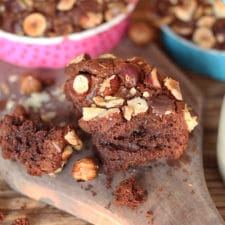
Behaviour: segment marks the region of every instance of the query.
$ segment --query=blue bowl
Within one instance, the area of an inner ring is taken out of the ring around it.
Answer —
[[[174,32],[167,26],[161,27],[163,43],[177,63],[188,69],[201,74],[212,77],[212,78],[225,81],[225,51],[213,50],[206,50],[201,48],[189,41],[181,37]]]

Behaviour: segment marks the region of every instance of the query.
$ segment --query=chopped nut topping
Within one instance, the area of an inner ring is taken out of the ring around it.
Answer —
[[[84,107],[83,110],[83,120],[88,121],[95,118],[101,114],[102,113],[107,111],[106,109],[95,107]]]
[[[134,111],[133,107],[128,106],[124,106],[123,109],[123,115],[126,120],[130,121],[132,117],[133,113],[134,115]]]
[[[67,142],[71,145],[77,150],[78,150],[78,151],[82,149],[83,145],[82,141],[80,139],[74,130],[69,130],[65,135],[64,137]]]
[[[90,58],[89,55],[85,54],[82,54],[78,56],[71,60],[68,65],[75,64],[79,63],[85,60]]]
[[[191,113],[190,113],[187,105],[185,105],[184,113],[184,117],[188,128],[189,133],[190,132],[198,125],[197,118],[196,116],[192,116]]]
[[[132,99],[127,101],[127,105],[132,108],[134,112],[133,113],[134,116],[139,115],[137,114],[142,113],[147,112],[148,108],[148,104],[147,104],[146,100],[140,97],[136,97]]]
[[[108,110],[106,109],[94,107],[84,107],[83,110],[83,115],[82,119],[86,121],[87,121],[97,118],[101,118],[105,117],[106,118],[111,115],[115,113],[120,113],[120,110],[117,108],[108,109]]]
[[[156,68],[153,68],[151,72],[152,73],[147,74],[145,82],[147,85],[152,86],[156,88],[161,88],[161,86],[160,82],[158,78],[158,72]]]
[[[109,58],[113,59],[118,58],[114,55],[109,53],[105,53],[105,54],[98,55],[100,56],[97,58],[106,59],[111,59]]]
[[[81,75],[77,75],[74,79],[73,86],[74,91],[78,94],[81,95],[86,94],[89,90],[91,81],[90,77],[86,75],[80,74]]]
[[[131,90],[129,91],[132,96],[134,96],[137,92],[136,88],[132,87],[134,88],[129,89]]]
[[[120,81],[118,77],[119,76],[113,75],[108,78],[106,78],[100,86],[100,90],[99,88],[100,93],[103,93],[103,95],[112,95],[116,93],[120,87]]]
[[[47,27],[47,23],[46,19],[42,14],[38,13],[33,13],[29,15],[24,19],[23,25],[23,29],[25,33],[29,36],[34,37],[38,37],[43,35]]]
[[[149,92],[145,91],[143,93],[143,97],[147,98],[151,96],[150,95]]]
[[[178,100],[183,100],[183,99],[180,88],[179,82],[171,78],[168,78],[168,77],[164,80],[164,84],[174,97]]]
[[[65,161],[67,161],[71,156],[73,152],[73,148],[72,147],[68,145],[68,146],[65,147],[63,152],[62,155],[62,159]]]
[[[89,158],[84,158],[74,163],[72,171],[72,175],[76,180],[81,181],[88,181],[94,179],[98,174],[98,166],[93,159]]]
[[[123,105],[124,101],[124,99],[117,97],[109,96],[105,96],[104,98],[100,96],[97,96],[93,98],[94,103],[99,106],[108,108],[112,108],[117,107]]]

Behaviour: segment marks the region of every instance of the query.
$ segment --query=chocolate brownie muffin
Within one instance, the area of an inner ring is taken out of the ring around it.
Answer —
[[[156,68],[149,65],[142,59],[138,57],[127,59],[121,59],[109,54],[105,54],[96,59],[92,59],[87,55],[83,55],[74,59],[66,69],[68,77],[64,87],[65,93],[68,99],[73,103],[76,108],[82,112],[82,117],[79,121],[79,126],[85,131],[92,135],[93,142],[103,162],[106,173],[112,173],[116,171],[128,169],[131,166],[136,166],[158,158],[165,157],[176,159],[180,157],[186,148],[190,132],[197,124],[196,117],[192,117],[183,99],[180,88],[179,83],[172,78],[161,75]]]
[[[80,150],[82,146],[82,142],[76,134],[74,130],[69,127],[59,128],[41,120],[38,115],[32,114],[28,114],[22,106],[17,106],[13,112],[9,115],[5,115],[0,124],[0,142],[2,150],[2,155],[4,159],[11,159],[17,161],[26,167],[27,172],[31,175],[36,176],[55,173],[60,171],[68,159],[72,154],[74,148]]]
[[[70,34],[93,28],[112,19],[122,13],[126,13],[127,5],[130,1],[130,0],[79,0],[50,0],[46,1],[26,0],[5,0],[0,2],[0,29],[19,35],[24,35],[32,37],[42,37],[40,36],[52,37]]]

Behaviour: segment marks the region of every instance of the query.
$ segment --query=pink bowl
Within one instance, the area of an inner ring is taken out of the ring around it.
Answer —
[[[7,62],[21,66],[32,68],[38,67],[47,68],[62,68],[74,57],[83,53],[89,53],[93,57],[111,50],[118,44],[126,32],[129,21],[129,16],[135,7],[138,0],[133,0],[127,7],[127,13],[120,15],[108,22],[102,24],[95,28],[66,36],[63,36],[51,38],[34,38],[16,35],[0,30],[0,44],[1,48],[0,53],[0,59]]]

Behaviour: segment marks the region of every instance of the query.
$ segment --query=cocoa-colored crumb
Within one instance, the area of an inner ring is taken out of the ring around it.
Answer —
[[[148,220],[149,225],[150,224],[153,224],[154,223],[153,216],[153,212],[150,210],[146,212],[146,217]]]
[[[17,219],[13,221],[12,225],[30,225],[29,220],[25,217],[21,217],[23,218],[17,218]]]
[[[125,206],[131,209],[135,209],[139,207],[145,200],[146,202],[147,195],[147,191],[142,189],[136,182],[134,179],[135,178],[128,178],[120,183],[116,189],[113,194],[114,196],[114,204],[117,206]]]

